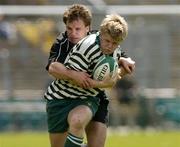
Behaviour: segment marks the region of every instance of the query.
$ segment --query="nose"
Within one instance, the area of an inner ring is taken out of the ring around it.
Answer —
[[[72,36],[75,36],[76,35],[76,31],[74,30],[72,30],[71,33]]]

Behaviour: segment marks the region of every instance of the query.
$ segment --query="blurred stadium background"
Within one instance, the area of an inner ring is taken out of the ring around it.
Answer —
[[[93,20],[92,29],[98,29],[101,21],[106,14],[113,13],[118,13],[125,17],[129,25],[129,34],[127,40],[122,44],[122,48],[126,51],[129,56],[136,61],[136,69],[134,74],[125,78],[117,84],[112,95],[110,106],[110,126],[112,127],[145,129],[150,127],[156,129],[166,130],[179,129],[180,125],[180,55],[180,0],[96,0],[70,0],[66,1],[62,0],[0,0],[0,94],[0,132],[13,131],[22,131],[33,130],[46,131],[47,127],[46,125],[45,102],[43,98],[43,94],[48,84],[51,79],[45,70],[45,66],[47,62],[48,55],[51,45],[58,33],[64,31],[64,27],[61,16],[66,8],[73,3],[79,3],[87,5],[93,11]]]

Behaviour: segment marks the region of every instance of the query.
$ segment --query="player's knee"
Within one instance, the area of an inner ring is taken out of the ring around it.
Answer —
[[[81,115],[76,115],[72,116],[69,120],[69,124],[70,128],[79,129],[83,129],[85,126],[85,121],[79,116]]]

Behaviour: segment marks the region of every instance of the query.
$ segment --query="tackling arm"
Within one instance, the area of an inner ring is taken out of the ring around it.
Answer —
[[[77,71],[66,68],[62,63],[56,62],[52,62],[49,67],[49,68],[48,72],[54,77],[58,79],[68,80],[69,81],[83,88],[92,88],[92,84],[90,82],[90,75],[84,72]]]
[[[103,80],[104,81],[99,81],[91,79],[89,74],[88,74],[84,72],[77,71],[69,69],[66,68],[62,63],[56,62],[52,62],[49,67],[49,74],[58,79],[68,80],[69,81],[83,88],[108,88],[113,87],[117,80],[118,76],[118,74],[116,75],[112,78],[108,77]]]

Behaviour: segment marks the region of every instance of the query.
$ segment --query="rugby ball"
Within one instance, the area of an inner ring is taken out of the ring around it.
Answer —
[[[104,78],[108,76],[109,75],[110,77],[114,77],[112,76],[117,73],[118,69],[118,64],[116,60],[112,57],[107,55],[104,55],[100,58],[99,59],[93,70],[93,79],[101,81],[105,79]]]

